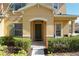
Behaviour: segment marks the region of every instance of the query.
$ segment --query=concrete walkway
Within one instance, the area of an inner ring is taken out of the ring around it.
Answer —
[[[32,46],[31,47],[33,48],[32,52],[32,56],[45,56],[44,53],[44,49],[45,47],[42,41],[34,41],[33,43],[32,41]]]

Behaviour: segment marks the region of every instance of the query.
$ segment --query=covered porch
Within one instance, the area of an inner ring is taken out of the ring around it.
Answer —
[[[59,37],[60,35],[60,37],[69,36],[73,36],[75,32],[75,21],[77,18],[77,16],[69,15],[54,15],[54,29],[55,35],[54,33],[55,37]],[[71,31],[71,32],[70,33],[70,31]]]

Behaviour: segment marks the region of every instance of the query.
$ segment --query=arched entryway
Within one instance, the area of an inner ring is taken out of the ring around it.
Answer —
[[[31,22],[31,35],[32,41],[42,41],[45,45],[46,47],[46,21],[40,20],[34,20],[32,21]]]

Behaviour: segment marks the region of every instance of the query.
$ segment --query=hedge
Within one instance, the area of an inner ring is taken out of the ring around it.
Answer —
[[[14,49],[16,50],[19,49],[18,51],[21,50],[25,50],[26,52],[30,51],[28,50],[31,49],[31,39],[29,38],[17,37],[7,36],[3,36],[5,37],[0,37],[0,45],[4,46],[2,45],[4,45],[8,46],[8,50],[10,47],[13,48],[11,49],[10,50],[14,51],[12,49]]]
[[[15,38],[15,46],[18,47],[19,47],[25,50],[26,51],[30,50],[28,49],[31,48],[31,43],[32,43],[30,39],[31,38],[19,38],[15,37],[14,40]]]
[[[66,52],[75,51],[79,51],[79,36],[75,36],[77,37],[70,37],[58,38],[48,38],[48,51],[53,52]]]
[[[11,45],[13,46],[14,44],[14,40],[12,36],[2,36],[4,37],[0,37],[0,45],[8,45],[6,46]]]
[[[0,37],[0,45],[3,45],[4,43],[4,38],[2,37]]]

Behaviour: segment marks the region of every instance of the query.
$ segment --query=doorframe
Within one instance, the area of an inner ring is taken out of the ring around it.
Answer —
[[[31,38],[33,42],[35,38],[33,37],[35,36],[34,32],[35,34],[34,29],[35,31],[34,26],[35,22],[34,21],[38,21],[35,23],[40,24],[41,23],[42,24],[42,28],[43,30],[42,31],[43,41],[46,48],[48,48],[48,40],[46,38],[46,21],[40,20],[36,20],[32,21],[31,22],[30,30],[31,32]],[[41,22],[40,23],[40,21],[41,21]]]
[[[33,24],[34,28],[33,29],[34,33],[33,31],[34,37],[34,41],[35,39],[35,24],[41,24],[41,30],[42,32],[41,33],[42,37],[41,35],[42,39],[44,39],[43,34],[43,23],[40,21],[34,21],[36,22]]]
[[[32,21],[31,26],[31,33],[32,31],[31,35],[33,42],[35,39],[35,24],[41,24],[42,26],[42,36],[43,40],[45,35],[46,36],[45,32],[46,33],[47,32],[43,30],[47,30],[44,28],[47,26],[44,25],[44,21]]]

